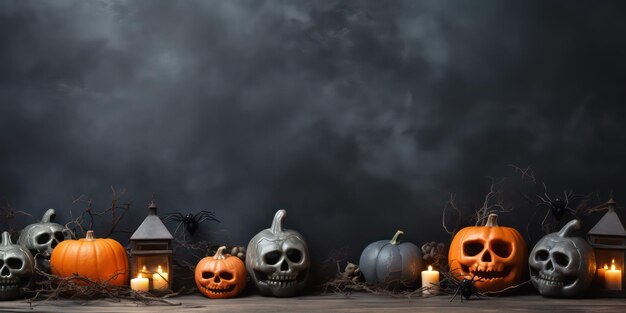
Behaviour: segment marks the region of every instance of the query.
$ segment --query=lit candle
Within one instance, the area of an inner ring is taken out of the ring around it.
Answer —
[[[434,295],[438,293],[439,289],[438,282],[439,284],[439,277],[440,273],[433,270],[432,266],[429,266],[427,271],[421,271],[422,285],[423,290],[422,293],[428,295]]]
[[[141,291],[148,292],[149,290],[149,279],[147,278],[143,278],[141,273],[139,273],[137,278],[131,279],[131,289],[135,290],[136,291]]]
[[[167,289],[168,287],[168,274],[167,272],[163,272],[161,265],[159,265],[158,268],[157,273],[153,274],[153,289]]]
[[[608,271],[608,266],[605,264],[603,268],[598,268],[597,273],[598,277],[598,281],[603,284],[604,284],[605,278],[605,273],[607,269]]]
[[[621,290],[622,288],[622,271],[617,269],[616,270],[614,259],[612,261],[611,269],[607,269],[605,272],[605,285],[606,289],[611,290]]]

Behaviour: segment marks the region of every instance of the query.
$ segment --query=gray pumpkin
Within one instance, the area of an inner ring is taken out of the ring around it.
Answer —
[[[531,252],[529,258],[529,262],[531,282],[541,295],[549,297],[575,297],[587,289],[593,280],[596,270],[596,263],[594,250],[585,239],[578,237],[570,237],[570,233],[574,230],[580,229],[581,225],[578,220],[571,220],[558,232],[549,234],[540,239]]]
[[[36,256],[39,261],[39,267],[44,271],[49,272],[49,259],[53,250],[58,244],[60,242],[69,237],[69,234],[65,227],[54,222],[56,217],[56,213],[54,209],[50,208],[44,214],[41,222],[28,225],[21,232],[18,240],[18,244],[28,249],[32,254]]]
[[[25,287],[29,284],[33,274],[34,262],[32,254],[22,246],[13,244],[9,232],[2,232],[2,240],[0,243],[0,300],[12,300],[21,297],[21,289]]]
[[[250,276],[263,296],[290,297],[305,288],[309,276],[310,258],[307,245],[300,233],[282,228],[282,224],[287,214],[285,210],[278,210],[275,215],[271,227],[260,232],[251,239],[246,250],[246,267]]]
[[[402,284],[409,286],[415,285],[419,278],[423,267],[422,255],[419,248],[412,243],[407,242],[403,243],[399,243],[399,237],[404,233],[398,230],[391,241],[383,240],[369,244],[364,250],[361,255],[359,265],[366,281],[370,283]]]

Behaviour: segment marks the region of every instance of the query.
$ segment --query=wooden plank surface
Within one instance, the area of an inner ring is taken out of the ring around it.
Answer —
[[[0,312],[84,312],[200,312],[355,312],[460,312],[464,313],[473,312],[592,312],[600,313],[607,312],[626,312],[626,299],[549,299],[534,295],[503,297],[494,297],[478,300],[449,302],[450,296],[441,296],[429,298],[400,299],[359,293],[348,297],[333,295],[311,296],[280,299],[255,295],[232,299],[211,300],[198,295],[189,295],[171,299],[180,302],[180,306],[151,305],[146,306],[128,302],[117,303],[105,300],[89,301],[58,300],[44,303],[32,309],[23,301],[0,301]]]

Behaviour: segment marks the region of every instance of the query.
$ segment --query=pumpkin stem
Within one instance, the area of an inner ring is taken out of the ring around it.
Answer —
[[[271,227],[271,233],[278,233],[283,231],[282,225],[283,221],[286,217],[287,213],[286,211],[281,209],[277,211],[274,217]]]
[[[2,240],[0,244],[2,246],[7,246],[12,245],[11,237],[9,232],[5,231],[3,232],[2,233]]]
[[[226,248],[226,246],[222,246],[218,248],[213,258],[214,259],[218,260],[225,259],[225,255],[224,257],[223,252]]]
[[[56,215],[55,209],[51,208],[47,210],[43,216],[41,222],[46,223],[54,222]]]
[[[499,226],[498,223],[498,215],[494,213],[490,213],[492,214],[489,214],[486,222],[484,226],[491,226],[489,227]]]
[[[391,240],[390,241],[391,244],[396,245],[400,243],[399,237],[404,234],[404,232],[400,230],[397,230],[395,234]]]
[[[557,235],[560,237],[569,237],[569,236],[573,230],[577,230],[581,228],[581,224],[579,220],[575,219],[566,224],[558,233]]]
[[[94,233],[94,231],[92,230],[88,230],[85,237],[85,240],[90,241],[92,241],[96,239]]]

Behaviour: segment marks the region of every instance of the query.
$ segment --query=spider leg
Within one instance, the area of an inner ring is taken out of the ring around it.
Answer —
[[[541,225],[545,225],[545,223],[552,209],[553,208],[549,208],[545,215],[543,220],[541,224]]]
[[[167,223],[172,221],[181,222],[184,218],[184,216],[180,213],[179,212],[175,213],[169,214],[163,217],[162,220],[163,223]]]
[[[194,217],[194,221],[195,219],[197,223],[200,223],[207,220],[213,221],[220,222],[215,216],[214,212],[204,211],[199,211]]]
[[[542,196],[538,195],[536,196],[543,202],[537,205],[539,205],[543,204],[544,205],[551,205],[551,202],[543,198]],[[547,197],[548,199],[550,198],[548,197]]]
[[[455,299],[458,294],[459,294],[461,286],[460,288],[460,286],[458,287],[457,288],[451,300],[449,301],[451,302]],[[461,302],[463,301],[461,296]]]

